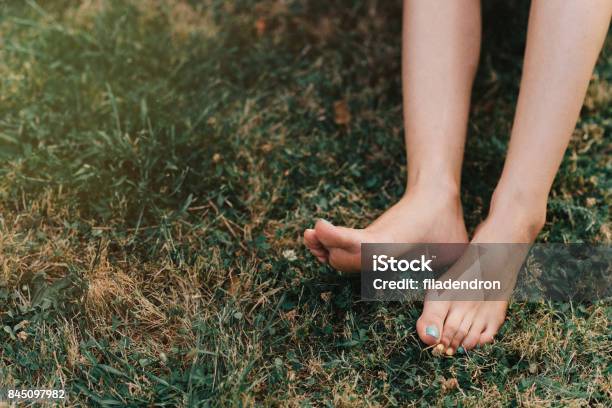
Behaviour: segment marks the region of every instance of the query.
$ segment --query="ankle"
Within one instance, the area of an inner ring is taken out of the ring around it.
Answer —
[[[409,182],[403,197],[408,197],[413,196],[422,197],[433,202],[461,207],[460,196],[460,188],[457,182],[450,180],[446,180],[436,179],[436,181],[425,181]]]
[[[503,189],[498,186],[495,191],[492,198],[488,217],[493,219],[502,220],[509,222],[524,232],[526,237],[530,240],[534,240],[545,225],[546,215],[546,199],[542,199],[531,193],[520,189]]]

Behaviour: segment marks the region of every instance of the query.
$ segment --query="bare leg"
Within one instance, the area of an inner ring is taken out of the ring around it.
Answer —
[[[402,73],[404,104],[405,136],[408,167],[407,191],[403,198],[365,229],[337,227],[324,221],[318,221],[315,227],[304,232],[305,243],[316,257],[342,271],[358,271],[360,267],[360,243],[365,242],[443,242],[468,242],[459,196],[460,176],[472,85],[479,58],[481,28],[479,0],[454,1],[440,0],[404,0]]]
[[[532,243],[544,224],[548,194],[579,115],[591,74],[607,33],[612,13],[612,0],[534,0],[531,7],[522,83],[507,157],[502,175],[494,193],[488,217],[476,232],[473,242],[486,243]],[[467,349],[491,341],[504,320],[507,303],[503,302],[456,302],[451,304],[444,322],[442,342],[451,348],[451,354],[461,344]],[[424,314],[421,319],[433,318]]]

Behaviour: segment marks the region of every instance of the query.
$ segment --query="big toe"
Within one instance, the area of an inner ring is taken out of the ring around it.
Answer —
[[[340,271],[347,273],[354,273],[359,272],[361,264],[361,242],[367,242],[367,237],[363,230],[335,226],[328,222],[320,219],[315,226],[315,232],[318,239],[329,253],[327,260],[331,266]]]
[[[322,262],[326,262],[329,255],[328,251],[318,238],[314,229],[306,229],[303,236],[304,238],[304,242],[307,247],[313,254],[316,257]]]
[[[417,321],[416,327],[418,335],[423,342],[428,345],[433,345],[439,343],[445,318],[448,312],[449,302],[439,301],[425,301],[424,306],[423,313]]]
[[[360,243],[360,231],[355,229],[343,227],[335,226],[329,222],[321,219],[315,225],[315,233],[320,242],[329,250],[332,248],[339,248],[347,250],[355,250],[359,249]]]

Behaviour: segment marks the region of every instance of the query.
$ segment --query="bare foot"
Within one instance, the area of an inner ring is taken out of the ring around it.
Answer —
[[[317,221],[314,229],[307,229],[304,233],[304,243],[321,262],[327,262],[336,269],[345,272],[360,272],[361,243],[468,243],[468,238],[463,219],[461,204],[457,195],[432,191],[426,191],[415,188],[409,191],[400,201],[390,208],[365,229],[357,229],[335,226],[324,220]]]
[[[452,355],[458,351],[470,350],[476,346],[491,343],[504,321],[508,304],[507,300],[469,300],[425,300],[423,312],[417,323],[417,331],[422,341],[428,345],[443,344],[446,355]],[[543,225],[542,217],[525,216],[520,210],[507,211],[491,213],[487,219],[479,226],[471,243],[532,243]]]

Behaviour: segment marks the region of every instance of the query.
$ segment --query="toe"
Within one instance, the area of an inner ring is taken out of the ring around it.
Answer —
[[[329,257],[329,253],[325,247],[319,241],[316,236],[315,230],[311,229],[307,229],[304,233],[304,242],[307,247],[318,260],[323,263],[326,263]]]
[[[485,325],[483,321],[476,319],[472,322],[472,324],[467,334],[462,342],[462,345],[465,350],[471,350],[479,343],[481,335],[485,327]]]
[[[306,229],[303,236],[304,238],[304,242],[307,247],[312,250],[315,249],[324,250],[325,248],[319,240],[314,229]]]
[[[367,235],[361,230],[335,226],[328,222],[323,220],[318,220],[315,226],[314,235],[320,244],[324,247],[326,254],[321,256],[326,256],[326,261],[334,268],[345,273],[355,273],[360,271],[361,263],[361,242],[367,242]],[[305,233],[311,240],[311,232]]]
[[[489,324],[481,334],[480,337],[478,344],[481,345],[489,344],[493,342],[498,330],[500,326],[496,324]]]
[[[483,332],[480,337],[479,342],[478,340],[478,345],[482,346],[488,344],[493,343],[494,339],[494,333],[488,332]]]
[[[492,302],[487,311],[485,319],[485,327],[479,338],[478,344],[481,345],[492,343],[496,334],[505,321],[505,315],[507,307],[507,302]]]
[[[311,252],[317,256],[323,256],[325,255],[329,253],[324,249],[312,248],[311,248],[310,247]]]
[[[450,312],[444,323],[442,335],[440,342],[446,346],[449,347],[458,331],[463,319],[463,313],[455,309]]]
[[[474,312],[469,311],[464,317],[455,334],[450,344],[450,347],[455,350],[459,350],[472,325]]]
[[[310,249],[314,256],[319,257],[326,257],[328,256],[328,252],[326,250],[320,249]]]
[[[417,332],[421,340],[428,345],[433,345],[439,342],[444,322],[448,309],[448,303],[440,301],[425,301],[423,312],[417,323]]]
[[[359,231],[351,228],[340,227],[332,225],[330,222],[323,220],[318,220],[315,226],[315,232],[318,239],[328,250],[332,248],[340,248],[347,249],[356,247],[359,248],[360,241],[359,238]]]

